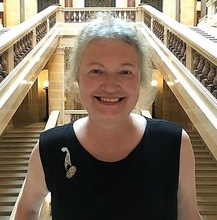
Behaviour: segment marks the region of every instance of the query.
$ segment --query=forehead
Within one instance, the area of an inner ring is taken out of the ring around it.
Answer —
[[[83,51],[82,57],[83,59],[88,58],[90,59],[92,57],[96,58],[96,56],[99,58],[103,56],[109,58],[115,58],[122,59],[120,58],[127,59],[131,59],[135,60],[139,59],[139,54],[135,46],[123,40],[111,39],[96,39],[94,40],[93,40],[87,44]]]

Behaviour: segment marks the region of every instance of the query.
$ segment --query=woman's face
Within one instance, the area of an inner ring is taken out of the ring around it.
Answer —
[[[104,39],[96,40],[89,43],[85,49],[82,57],[78,75],[78,79],[81,102],[89,114],[89,116],[97,120],[107,120],[107,122],[111,122],[113,120],[117,121],[127,117],[134,107],[139,97],[140,83],[139,56],[134,46],[120,40]]]

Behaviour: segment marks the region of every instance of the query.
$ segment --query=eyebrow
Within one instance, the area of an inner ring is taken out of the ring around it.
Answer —
[[[96,65],[104,67],[104,65],[101,65],[103,64],[93,62],[93,63],[86,64],[89,66],[94,65]]]
[[[104,65],[100,63],[94,62],[90,63],[89,62],[88,66],[97,65],[103,67],[104,67]],[[125,66],[136,67],[136,66],[130,63],[124,63],[120,65],[121,67]]]
[[[130,63],[124,63],[120,66],[127,66],[136,67],[136,66]]]

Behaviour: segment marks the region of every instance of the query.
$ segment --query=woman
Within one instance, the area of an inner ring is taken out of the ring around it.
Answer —
[[[194,160],[192,148],[188,135],[181,127],[173,123],[161,120],[151,119],[131,113],[138,101],[141,85],[149,89],[151,75],[147,53],[137,29],[131,24],[107,15],[90,22],[81,32],[74,47],[73,59],[71,60],[73,77],[78,83],[81,102],[88,112],[88,116],[66,125],[56,127],[42,133],[39,141],[32,153],[24,189],[18,204],[16,220],[37,219],[39,208],[46,194],[50,191],[52,200],[52,218],[58,220],[77,219],[141,220],[145,219],[150,220],[201,220],[197,206],[195,187]]]

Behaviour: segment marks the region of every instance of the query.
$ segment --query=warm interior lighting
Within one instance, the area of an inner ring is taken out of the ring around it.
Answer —
[[[48,89],[49,85],[49,82],[48,81],[44,81],[43,86],[44,84],[44,89]]]
[[[157,87],[157,80],[152,80],[151,83],[152,87]]]

